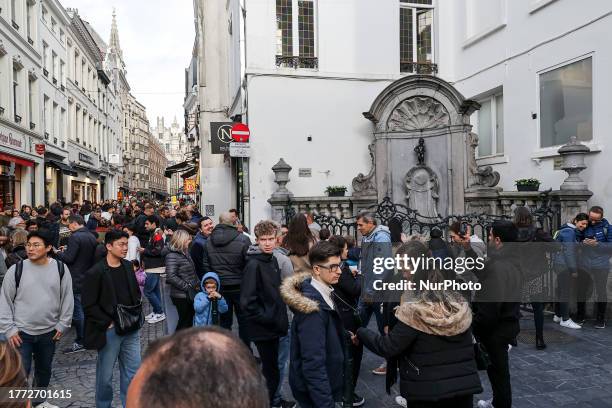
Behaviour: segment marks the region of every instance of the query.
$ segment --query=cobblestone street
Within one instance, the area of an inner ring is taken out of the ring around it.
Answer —
[[[521,322],[522,331],[519,337],[519,346],[511,350],[510,357],[514,404],[516,408],[550,407],[599,408],[612,407],[612,328],[597,330],[593,328],[593,322],[589,321],[582,330],[561,329],[558,325],[553,323],[550,316],[546,316],[545,337],[549,348],[538,352],[533,344],[533,322],[531,314],[526,313]],[[89,351],[68,355],[61,354],[61,350],[70,345],[74,336],[73,331],[60,342],[55,359],[51,387],[72,390],[73,398],[69,401],[52,401],[60,407],[88,408],[94,407],[96,352]],[[393,395],[387,395],[385,391],[385,377],[371,374],[372,370],[380,365],[382,359],[366,351],[364,357],[357,393],[365,397],[367,408],[397,407],[394,400],[398,392],[398,386],[393,387]],[[143,354],[150,342],[163,335],[170,328],[171,332],[176,323],[176,316],[166,292],[165,301],[168,318],[165,322],[152,325],[145,323],[141,341]],[[485,392],[474,400],[492,398],[486,373],[480,372]],[[115,407],[120,407],[119,390],[119,373],[116,367],[114,377]],[[292,396],[285,377],[284,394],[288,397]],[[148,302],[145,306],[145,313],[149,313]],[[375,328],[374,319],[369,326]]]

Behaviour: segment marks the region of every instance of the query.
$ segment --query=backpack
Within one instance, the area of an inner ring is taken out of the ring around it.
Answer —
[[[15,295],[12,301],[15,301],[23,272],[23,259],[16,264],[15,277]],[[65,266],[63,262],[56,260],[58,269],[58,273],[60,278],[60,286],[65,272]]]

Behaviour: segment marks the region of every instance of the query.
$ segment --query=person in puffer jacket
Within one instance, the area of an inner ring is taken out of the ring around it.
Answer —
[[[559,243],[559,252],[554,254],[553,258],[554,268],[557,275],[557,285],[556,296],[559,301],[555,303],[555,312],[554,321],[559,322],[562,326],[576,329],[581,327],[569,318],[569,300],[570,294],[571,276],[578,277],[578,267],[577,254],[578,246],[580,241],[579,236],[585,230],[588,225],[588,215],[584,213],[579,213],[575,218],[572,223],[567,223],[558,230],[554,237],[555,241]]]
[[[195,298],[194,305],[195,314],[194,319],[193,326],[196,327],[213,325],[219,323],[213,321],[214,314],[214,304],[213,299],[217,300],[216,305],[218,313],[221,314],[228,312],[228,306],[226,300],[218,293],[221,289],[221,284],[218,275],[214,272],[208,272],[203,277],[201,283],[202,291],[197,294]]]

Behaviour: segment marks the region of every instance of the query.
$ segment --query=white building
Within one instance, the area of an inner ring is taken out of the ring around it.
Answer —
[[[67,119],[68,99],[66,86],[67,62],[68,58],[67,49],[67,34],[71,21],[68,15],[60,3],[56,0],[45,0],[40,3],[39,33],[42,49],[42,73],[39,83],[42,104],[41,129],[46,146],[45,155],[45,203],[49,204],[69,197],[69,184],[68,179],[73,173],[69,167],[67,130],[69,125]]]
[[[609,208],[612,203],[612,186],[609,175],[610,169],[604,150],[611,140],[607,132],[612,125],[609,97],[612,83],[609,73],[612,69],[612,50],[609,45],[612,23],[612,3],[604,0],[589,1],[588,7],[578,7],[576,2],[548,0],[509,1],[505,0],[445,0],[440,7],[454,21],[443,34],[448,40],[447,48],[441,52],[453,60],[452,65],[441,65],[441,75],[452,82],[466,97],[478,100],[483,106],[474,117],[474,131],[479,134],[479,164],[491,164],[502,175],[500,185],[507,190],[514,190],[515,179],[536,177],[542,182],[540,190],[557,189],[568,175],[560,169],[560,159],[556,151],[574,135],[590,148],[592,153],[586,157],[587,170],[580,174],[594,194],[589,203]]]
[[[28,1],[10,1],[6,0],[1,2],[0,13],[0,208],[18,207],[23,204],[39,205],[44,203],[44,152],[37,153],[35,146],[42,144],[42,104],[40,94],[42,71],[42,44],[39,32],[38,20],[40,16],[40,3]]]
[[[196,35],[199,39],[200,73],[201,135],[202,209],[210,215],[214,204],[214,215],[235,206],[241,211],[248,224],[271,216],[267,200],[276,189],[271,168],[281,157],[294,168],[288,188],[297,196],[322,196],[328,185],[343,185],[349,188],[354,177],[369,170],[370,160],[367,147],[372,139],[372,124],[363,117],[380,91],[396,79],[418,70],[425,73],[435,71],[438,53],[434,26],[439,17],[433,6],[389,0],[370,2],[335,2],[311,0],[242,1],[230,0],[227,7],[219,1],[196,0]],[[250,126],[252,157],[248,160],[227,158],[222,154],[213,154],[209,142],[218,136],[210,131],[210,122],[228,122],[230,117],[239,118]],[[223,78],[223,72],[230,72],[229,78]],[[300,168],[302,174],[311,176],[298,178]],[[220,23],[228,20],[227,27]]]
[[[165,126],[165,119],[157,116],[156,127],[151,129],[151,133],[155,140],[159,142],[163,149],[168,162],[168,166],[176,165],[185,161],[189,149],[189,145],[183,128],[180,127],[176,117],[175,117],[169,128]],[[174,172],[169,179],[167,192],[171,195],[177,195],[180,189],[183,185],[180,172]]]
[[[100,48],[90,33],[91,27],[82,20],[77,10],[69,9],[71,24],[68,33],[68,118],[68,128],[69,160],[76,174],[69,178],[67,201],[80,202],[87,200],[95,202],[115,197],[117,186],[113,170],[112,179],[108,160],[109,154],[117,152],[115,140],[117,125],[111,123],[117,120],[119,111],[115,95],[109,87],[110,79],[103,67],[104,50]]]

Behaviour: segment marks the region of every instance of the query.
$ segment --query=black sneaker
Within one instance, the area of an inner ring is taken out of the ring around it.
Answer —
[[[73,343],[71,347],[68,348],[63,350],[63,353],[66,354],[71,354],[81,352],[86,350],[83,345],[77,343]]]
[[[605,320],[597,320],[594,327],[597,329],[604,329],[606,328],[606,324]]]
[[[353,407],[359,407],[365,404],[365,398],[355,393],[353,395]]]
[[[281,399],[279,404],[271,406],[273,407],[271,408],[295,408],[296,406],[296,402],[287,400]]]

